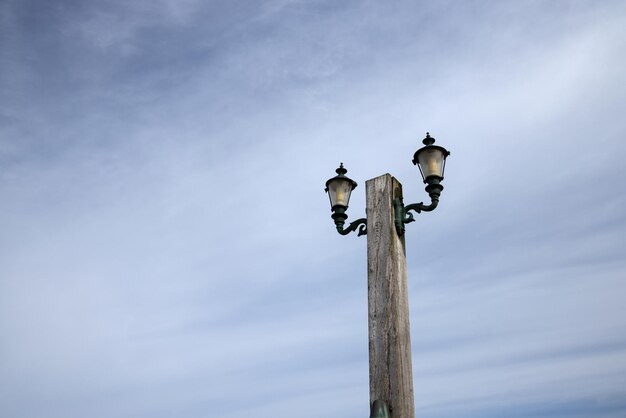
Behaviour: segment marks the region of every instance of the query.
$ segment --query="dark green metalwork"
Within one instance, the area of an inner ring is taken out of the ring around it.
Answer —
[[[415,221],[413,214],[409,211],[415,211],[416,213],[427,212],[434,210],[438,206],[440,194],[444,187],[440,184],[441,178],[437,176],[431,176],[427,178],[428,184],[425,189],[431,199],[431,203],[426,206],[423,202],[412,204],[405,206],[401,197],[394,199],[394,215],[396,231],[400,237],[404,234],[405,230],[404,224],[405,224]]]
[[[417,213],[433,211],[438,205],[440,196],[443,189],[441,182],[444,177],[436,175],[430,175],[422,180],[428,185],[424,188],[431,198],[431,202],[428,206],[421,202],[404,206],[402,198],[398,198],[394,199],[394,217],[396,230],[399,236],[403,235],[405,231],[404,225],[414,221],[414,215],[409,211],[414,211]],[[434,144],[435,140],[428,132],[422,142],[424,146],[416,151],[412,162],[420,168],[420,172],[424,175],[421,168],[418,163],[418,155],[425,150],[435,148],[439,150],[443,153],[444,157],[442,173],[445,168],[445,160],[451,153],[444,148]]]
[[[415,221],[414,215],[411,211],[418,213],[432,211],[438,206],[440,194],[444,188],[441,184],[445,170],[445,165],[446,159],[451,153],[439,145],[434,145],[435,139],[427,132],[425,137],[421,142],[425,145],[416,151],[412,161],[414,165],[418,165],[424,181],[427,185],[425,189],[432,201],[427,205],[422,202],[405,206],[402,197],[395,198],[393,202],[394,210],[394,221],[396,230],[399,236],[403,235],[405,231],[405,224]],[[348,207],[340,204],[336,204],[330,209],[333,213],[331,216],[335,223],[337,231],[342,235],[346,235],[358,229],[358,236],[367,234],[366,218],[358,219],[350,224],[344,230],[344,226],[348,217],[346,212]],[[420,153],[428,150],[432,150],[436,149],[443,154],[443,160],[440,175],[431,174],[425,177],[421,166],[419,163],[419,157]],[[357,183],[345,175],[347,171],[341,163],[339,168],[335,170],[337,175],[326,182],[326,192],[329,191],[328,185],[334,180],[340,179],[344,181],[350,181],[352,191],[357,187]]]
[[[385,401],[379,400],[375,400],[371,407],[370,418],[390,418],[389,406]]]
[[[346,212],[348,207],[343,205],[336,204],[330,209],[333,213],[331,216],[335,223],[337,231],[342,235],[346,235],[357,230],[358,227],[358,231],[357,236],[367,235],[366,222],[366,218],[361,218],[350,223],[348,227],[344,229],[344,226],[348,216]],[[328,187],[331,181],[338,179],[344,179],[349,181],[353,190],[357,187],[357,183],[344,175],[348,172],[340,162],[340,167],[335,170],[337,175],[327,181],[325,191],[329,191]]]
[[[366,218],[362,218],[358,219],[351,223],[349,225],[345,230],[344,227],[345,222],[348,217],[346,213],[347,207],[342,205],[335,205],[332,209],[333,213],[331,216],[335,223],[337,231],[342,235],[346,235],[351,232],[356,231],[357,228],[359,228],[358,236],[366,235]]]
[[[345,230],[343,227],[343,223],[339,224],[335,219],[336,227],[337,231],[342,235],[346,235],[351,232],[356,231],[357,227],[359,230],[357,236],[367,235],[366,218],[361,218],[349,224],[349,225]]]

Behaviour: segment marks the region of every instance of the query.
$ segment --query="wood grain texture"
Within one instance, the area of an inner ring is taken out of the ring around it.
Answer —
[[[404,238],[397,235],[394,224],[393,205],[393,197],[402,197],[402,185],[389,174],[366,181],[367,219],[368,290],[369,357],[370,371],[370,406],[377,398],[389,402],[392,418],[414,418],[414,407],[408,297],[406,271],[406,259]]]

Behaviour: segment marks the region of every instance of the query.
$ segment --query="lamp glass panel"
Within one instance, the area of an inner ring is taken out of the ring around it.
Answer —
[[[352,185],[350,180],[346,179],[333,179],[328,185],[328,191],[331,204],[331,207],[337,205],[342,205],[347,207],[349,202],[350,196],[352,189]]]
[[[440,149],[436,148],[425,148],[420,152],[418,156],[418,160],[424,179],[432,175],[443,177],[443,173],[444,155]]]

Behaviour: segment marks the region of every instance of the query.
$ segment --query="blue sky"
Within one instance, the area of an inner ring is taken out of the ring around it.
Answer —
[[[218,1],[172,0],[136,1],[2,0],[0,7],[0,416],[16,418],[141,417],[362,417],[368,414],[366,238],[336,234],[323,187],[341,160],[358,183],[348,212],[351,220],[364,216],[364,181],[388,172],[403,182],[406,203],[424,201],[423,185],[411,160],[426,130],[451,151],[440,206],[406,227],[416,416],[427,418],[469,417],[622,418],[626,415],[626,165],[626,4],[621,1]]]

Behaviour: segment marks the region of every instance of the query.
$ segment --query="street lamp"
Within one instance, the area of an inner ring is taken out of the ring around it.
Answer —
[[[336,169],[337,176],[332,178],[327,181],[325,190],[328,194],[330,200],[331,210],[333,213],[331,216],[335,223],[337,231],[342,235],[346,235],[351,232],[356,230],[360,226],[358,236],[366,235],[366,219],[362,218],[352,222],[345,230],[343,227],[348,216],[346,213],[348,206],[351,193],[357,186],[356,182],[344,175],[348,172],[340,162],[340,167]]]
[[[426,136],[423,140],[424,147],[417,150],[412,161],[414,165],[418,165],[423,181],[426,185],[425,190],[431,199],[431,203],[427,206],[422,202],[405,206],[401,198],[396,198],[394,202],[395,224],[398,235],[403,235],[405,230],[404,224],[415,221],[413,214],[408,211],[414,210],[417,213],[432,211],[438,206],[439,201],[439,197],[443,189],[441,182],[444,178],[445,165],[446,159],[451,153],[439,145],[434,145],[435,140],[427,131]]]
[[[401,197],[395,198],[393,203],[395,224],[396,230],[399,236],[403,236],[405,229],[404,224],[415,221],[412,211],[418,213],[432,211],[437,207],[443,186],[441,182],[444,178],[445,165],[446,159],[451,153],[444,148],[434,144],[435,140],[428,132],[422,142],[424,146],[416,151],[413,158],[413,164],[418,166],[424,183],[428,185],[424,188],[431,198],[431,202],[428,206],[421,202],[405,206]],[[336,170],[337,175],[327,181],[325,190],[329,196],[332,214],[331,216],[335,223],[338,232],[344,236],[355,230],[360,226],[358,236],[367,234],[366,219],[362,218],[352,222],[345,230],[343,227],[348,216],[346,213],[351,193],[357,186],[356,182],[346,176],[347,171],[342,164]]]
[[[418,213],[432,211],[437,207],[442,189],[446,159],[450,153],[444,148],[434,144],[435,140],[428,132],[423,141],[424,146],[416,151],[413,158],[413,164],[418,166],[427,192],[431,200],[429,204],[417,203],[404,206],[401,183],[387,173],[366,182],[366,208],[367,218],[358,219],[345,228],[349,198],[357,183],[346,176],[347,171],[342,164],[336,171],[337,175],[326,182],[326,191],[329,196],[333,220],[339,233],[345,235],[358,229],[358,235],[367,235],[368,314],[370,385],[370,418],[386,418],[390,416],[404,418],[414,418],[414,412],[408,296],[404,225],[415,220],[412,211]]]

